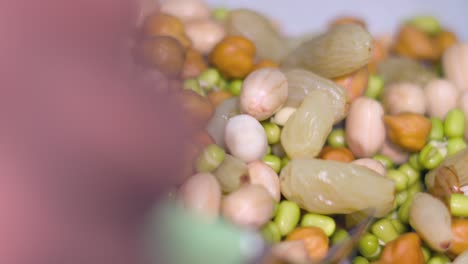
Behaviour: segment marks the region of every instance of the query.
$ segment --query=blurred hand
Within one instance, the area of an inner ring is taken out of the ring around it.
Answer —
[[[0,263],[19,264],[50,264],[77,263],[98,264],[143,263],[140,225],[148,208],[177,177],[180,167],[179,160],[192,133],[173,97],[156,93],[146,82],[136,77],[128,48],[137,18],[138,3],[134,0],[1,0],[0,5],[0,31],[3,37],[0,46],[0,157]]]

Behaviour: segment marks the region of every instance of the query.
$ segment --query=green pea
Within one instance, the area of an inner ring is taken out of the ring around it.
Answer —
[[[274,155],[270,154],[264,156],[263,161],[264,162],[268,165],[277,173],[279,173],[281,169],[281,159],[278,157]]]
[[[397,170],[392,169],[386,172],[388,173],[386,174],[387,178],[392,179],[395,183],[395,190],[398,192],[405,190],[408,186],[408,184],[409,180],[407,175],[402,172]]]
[[[396,194],[395,198],[397,205],[397,206],[401,206],[408,198],[408,192],[406,191],[401,191]]]
[[[390,220],[388,219],[381,219],[373,224],[371,228],[372,232],[374,235],[385,243],[387,243],[397,238],[399,235],[397,231]]]
[[[286,156],[281,160],[281,168],[283,168],[289,163],[290,159]]]
[[[330,146],[337,148],[346,146],[345,137],[345,131],[342,129],[334,129],[329,135],[327,141]]]
[[[434,144],[429,143],[422,149],[419,155],[419,160],[422,165],[427,169],[433,169],[437,167],[443,160],[445,156],[446,149],[440,147],[434,146]]]
[[[383,91],[384,87],[384,82],[383,78],[377,75],[370,75],[368,81],[368,86],[365,92],[365,96],[374,99],[378,99],[381,95]]]
[[[196,161],[196,168],[197,172],[211,172],[217,169],[224,160],[225,156],[225,151],[221,148],[216,145],[216,144],[212,144],[208,146],[207,146],[198,157]]]
[[[379,154],[379,155],[374,156],[373,159],[381,162],[387,170],[390,169],[392,169],[394,166],[394,164],[392,160],[388,157],[384,155]]]
[[[446,256],[442,254],[439,253],[437,254],[428,260],[427,264],[447,264],[451,263],[450,259]]]
[[[216,21],[221,22],[225,21],[229,13],[229,10],[225,8],[217,8],[212,11],[212,16]]]
[[[194,79],[188,79],[184,81],[184,89],[189,90],[191,90],[202,96],[205,96],[206,94],[204,90],[201,87],[198,80]]]
[[[232,80],[228,86],[228,91],[235,96],[239,96],[241,93],[242,87],[243,85],[243,81],[241,80]]]
[[[450,156],[451,156],[466,148],[467,145],[465,141],[462,137],[458,137],[460,138],[450,138],[447,142],[447,155]]]
[[[378,238],[374,235],[373,234],[365,233],[361,238],[358,244],[359,251],[361,255],[367,258],[374,258],[379,256],[381,252],[381,248],[379,244]]]
[[[365,258],[361,256],[357,256],[353,259],[352,264],[369,264],[370,262]]]
[[[443,140],[444,138],[444,124],[442,120],[438,118],[434,117],[433,116],[430,120],[432,125],[430,133],[428,137],[431,140]]]
[[[268,143],[273,145],[274,144],[278,143],[280,141],[281,133],[281,129],[277,124],[269,122],[263,122],[262,125],[265,131],[267,137]]]
[[[413,153],[415,154],[410,155],[408,163],[409,163],[412,168],[418,171],[420,171],[424,170],[424,169],[423,165],[419,162],[419,154],[417,153]]]
[[[267,155],[272,153],[272,149],[270,145],[268,145],[266,155]]]
[[[221,79],[221,75],[217,69],[211,68],[209,68],[205,70],[198,76],[198,79],[201,85],[206,91],[210,91],[211,90],[218,84],[220,79]]]
[[[392,219],[390,220],[392,224],[396,231],[400,234],[402,234],[408,231],[408,229],[407,225],[406,225],[399,220],[397,219]]]
[[[422,31],[427,34],[432,36],[436,35],[442,31],[442,28],[439,21],[435,17],[431,16],[423,15],[424,16],[419,16],[415,17],[408,21],[408,24]]]
[[[334,233],[331,238],[331,244],[334,245],[338,244],[345,241],[346,240],[350,237],[348,232],[346,230],[342,229],[337,229]]]
[[[449,203],[450,205],[450,209],[451,213],[453,216],[464,217],[468,217],[468,197],[463,194],[451,194]]]
[[[406,223],[410,222],[409,221],[409,213],[410,207],[412,203],[412,199],[407,199],[400,207],[398,210],[398,218],[401,222]]]
[[[452,110],[448,112],[445,118],[444,126],[444,130],[445,134],[448,138],[463,137],[464,133],[465,125],[465,120],[464,113],[462,110],[458,109],[452,109]]]
[[[401,172],[405,174],[408,178],[408,184],[409,186],[420,180],[421,176],[420,172],[416,170],[407,163],[403,164],[397,169]]]
[[[323,230],[327,236],[331,236],[335,231],[336,227],[336,224],[333,218],[327,216],[316,214],[309,213],[309,214],[304,215],[301,222],[301,226],[308,227],[317,227]]]
[[[221,90],[226,90],[227,86],[228,86],[228,82],[221,76],[217,84],[217,87]]]
[[[426,247],[422,246],[421,249],[424,257],[424,261],[427,262],[428,262],[431,256],[431,251]]]
[[[274,221],[278,227],[282,236],[286,235],[293,231],[299,222],[300,218],[300,210],[299,206],[295,203],[290,201],[283,201],[279,204],[276,216],[274,219]]]
[[[270,221],[261,229],[261,233],[264,239],[268,242],[272,243],[276,243],[280,241],[281,240],[281,236],[280,231],[278,227],[274,222]]]

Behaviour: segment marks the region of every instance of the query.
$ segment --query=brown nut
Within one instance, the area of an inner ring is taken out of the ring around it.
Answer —
[[[384,116],[384,121],[387,127],[389,137],[392,142],[402,148],[408,151],[416,152],[422,149],[425,145],[432,126],[430,120],[424,116],[419,114],[408,113],[405,113],[392,116],[388,115]]]
[[[210,62],[227,78],[237,78],[244,79],[252,70],[254,65],[255,45],[249,40],[240,36],[228,36],[215,46],[209,57]]]
[[[358,97],[362,95],[367,87],[369,75],[368,67],[364,67],[356,71],[347,75],[340,77],[334,79],[334,82],[342,86],[347,92],[348,96],[348,100],[351,102]]]
[[[304,241],[307,251],[311,260],[315,261],[319,261],[323,259],[326,255],[328,251],[329,240],[323,230],[317,227],[299,227],[294,230],[287,236],[286,241],[295,241],[300,240]]]
[[[145,20],[142,31],[144,37],[165,36],[169,36],[174,38],[180,42],[184,48],[188,48],[191,44],[191,40],[186,34],[184,25],[177,17],[170,15],[161,13],[157,13],[150,16]]]
[[[385,247],[378,263],[381,264],[424,264],[424,256],[421,249],[421,241],[419,237],[416,233],[408,233],[399,236],[398,238],[388,243]]]
[[[185,57],[185,51],[181,44],[175,39],[171,37],[162,36],[159,36],[144,40],[141,44],[140,55],[143,62],[149,66],[157,69],[163,73],[171,77],[178,77],[181,73],[183,68]]]
[[[181,104],[182,108],[188,116],[190,123],[196,127],[203,128],[208,122],[211,118],[214,112],[214,108],[208,99],[200,95],[193,91],[189,90],[183,90],[178,94]]]
[[[201,72],[207,68],[207,65],[203,56],[197,51],[191,48],[189,48],[186,52],[185,60],[182,73],[182,77],[185,79],[194,78],[198,76]]]
[[[408,25],[403,25],[400,30],[397,36],[396,41],[394,48],[397,54],[411,58],[415,59],[430,60],[436,60],[440,58],[441,54],[440,50],[433,42],[430,37],[423,32],[416,28],[412,26]]]
[[[459,255],[466,251],[468,251],[468,219],[454,219],[453,218],[452,223],[453,243],[451,249],[450,247],[450,252],[456,255]]]
[[[186,31],[192,42],[195,49],[204,54],[209,54],[218,42],[219,43],[223,39],[225,35],[225,31],[223,26],[216,22],[207,18],[202,20],[196,20],[186,23]]]

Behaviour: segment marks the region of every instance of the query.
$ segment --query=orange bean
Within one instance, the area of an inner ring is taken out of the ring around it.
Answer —
[[[452,222],[453,242],[450,252],[456,255],[458,255],[468,250],[468,219],[453,219]]]

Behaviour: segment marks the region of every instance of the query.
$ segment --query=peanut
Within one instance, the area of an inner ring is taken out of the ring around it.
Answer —
[[[409,25],[405,25],[400,28],[394,48],[396,52],[400,55],[406,56],[414,59],[431,60],[436,60],[440,57],[441,53],[438,47],[433,42],[430,37],[423,32],[416,28]]]
[[[150,39],[144,40],[141,45],[141,60],[146,64],[157,69],[163,73],[171,77],[178,77],[181,73],[183,68],[185,57],[185,51],[181,44],[175,39],[171,37],[163,36],[158,36]]]
[[[186,32],[193,44],[194,48],[203,54],[209,54],[214,47],[219,42],[225,37],[225,32],[224,27],[214,21],[207,19],[202,20],[196,20],[186,23]]]

